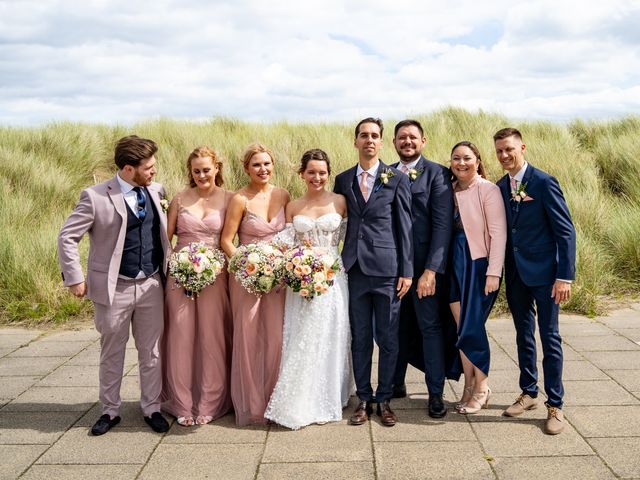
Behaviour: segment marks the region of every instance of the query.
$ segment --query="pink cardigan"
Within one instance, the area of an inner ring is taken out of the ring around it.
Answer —
[[[504,262],[507,236],[507,229],[505,207],[499,187],[491,182],[478,176],[466,190],[455,193],[460,215],[471,254],[473,260],[484,257],[488,257],[488,264],[487,275],[501,276]],[[454,187],[458,183],[454,181]]]

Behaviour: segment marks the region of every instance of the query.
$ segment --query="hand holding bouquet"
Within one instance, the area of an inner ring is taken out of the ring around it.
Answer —
[[[176,284],[184,288],[186,295],[192,297],[197,294],[208,285],[213,284],[216,278],[224,267],[225,259],[223,252],[218,249],[209,249],[204,242],[192,242],[178,251],[172,254],[169,263],[169,273],[174,279]]]
[[[290,249],[285,254],[285,269],[284,278],[285,282],[294,292],[307,299],[311,299],[327,292],[329,288],[333,285],[335,274],[341,270],[341,266],[339,258],[335,258],[322,248],[302,245]]]
[[[258,296],[269,292],[276,286],[282,282],[283,254],[280,250],[271,244],[263,242],[244,245],[240,245],[229,261],[229,270],[248,292],[252,293]]]

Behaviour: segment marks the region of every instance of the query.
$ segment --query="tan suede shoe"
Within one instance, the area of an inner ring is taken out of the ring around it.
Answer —
[[[526,411],[536,409],[538,405],[538,401],[537,398],[533,398],[527,394],[522,393],[518,397],[513,404],[506,409],[503,413],[504,416],[511,417],[519,416]]]
[[[546,434],[552,435],[556,435],[560,433],[564,430],[565,426],[563,411],[559,408],[551,406],[546,403],[545,404],[548,410],[548,416],[546,421],[544,430]]]

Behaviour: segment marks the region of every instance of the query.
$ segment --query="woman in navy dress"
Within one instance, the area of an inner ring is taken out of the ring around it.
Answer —
[[[484,178],[484,170],[478,148],[472,142],[464,141],[454,145],[451,154],[451,169],[453,176],[454,199],[455,203],[454,230],[451,249],[450,290],[449,300],[452,313],[456,321],[458,332],[458,347],[464,375],[464,393],[456,409],[460,414],[473,414],[488,406],[491,391],[488,385],[490,358],[489,344],[485,327],[485,323],[496,300],[505,256],[506,238],[506,219],[503,201],[498,187]]]

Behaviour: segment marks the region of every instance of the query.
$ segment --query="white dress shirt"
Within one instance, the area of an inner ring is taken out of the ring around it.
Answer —
[[[373,189],[378,170],[380,165],[380,161],[377,161],[376,164],[366,171],[368,173],[367,182],[367,189],[369,196],[373,193]],[[358,163],[356,174],[358,178],[358,184],[361,184],[362,178],[362,174],[365,170]]]
[[[124,180],[116,173],[116,177],[122,191],[125,202],[129,207],[133,213],[137,216],[137,193],[132,189],[135,187]]]

